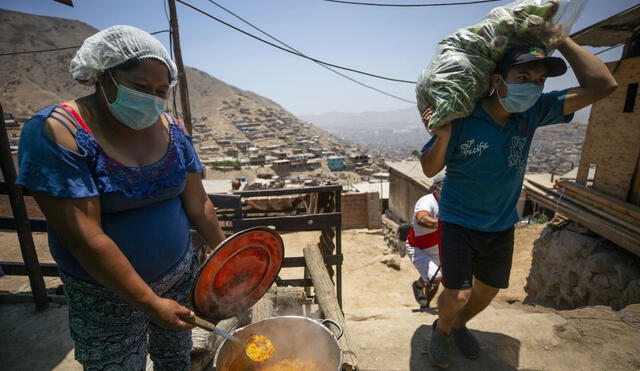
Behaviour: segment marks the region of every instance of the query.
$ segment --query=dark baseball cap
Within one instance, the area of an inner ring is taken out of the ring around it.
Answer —
[[[503,57],[498,63],[495,72],[500,74],[512,67],[518,65],[533,62],[539,62],[544,64],[547,69],[547,77],[554,77],[562,75],[567,71],[567,66],[565,62],[562,58],[547,56],[543,48],[537,47],[517,47],[508,49]]]

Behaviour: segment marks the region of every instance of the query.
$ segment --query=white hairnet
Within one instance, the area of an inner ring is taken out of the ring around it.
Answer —
[[[429,192],[433,192],[438,184],[440,184],[444,181],[445,175],[443,171],[441,171],[441,172],[437,174],[432,178],[431,177],[432,183],[432,184],[429,189]]]
[[[434,185],[438,183],[440,183],[444,181],[445,175],[443,172],[441,172],[437,174],[432,178],[432,181]]]
[[[154,58],[164,63],[168,68],[170,75],[170,85],[174,86],[177,78],[177,69],[169,54],[160,41],[147,32],[131,26],[121,25],[116,25],[103,30],[86,39],[71,61],[69,71],[76,80],[85,85],[94,85],[98,73],[121,64],[133,58]]]

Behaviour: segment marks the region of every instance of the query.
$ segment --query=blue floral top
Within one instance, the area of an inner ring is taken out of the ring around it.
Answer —
[[[19,174],[17,182],[30,190],[43,192],[55,197],[68,198],[82,198],[99,196],[101,204],[101,225],[105,234],[113,240],[143,279],[148,282],[158,280],[180,262],[190,245],[189,221],[184,211],[180,196],[185,186],[187,172],[201,172],[202,167],[190,138],[171,115],[164,113],[169,125],[170,140],[167,152],[161,159],[154,163],[140,167],[128,167],[107,155],[77,113],[67,106],[54,105],[41,110],[26,123],[22,131],[19,148]],[[48,232],[50,250],[60,269],[65,273],[90,282],[96,282],[61,243],[56,232],[50,226]],[[56,143],[43,128],[49,116],[68,128],[75,136],[78,153]],[[59,116],[64,116],[75,125],[75,130],[69,127]]]

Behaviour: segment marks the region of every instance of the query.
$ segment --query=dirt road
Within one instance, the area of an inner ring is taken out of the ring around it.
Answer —
[[[566,311],[520,304],[525,295],[523,288],[531,262],[530,252],[534,240],[544,226],[528,226],[516,230],[516,243],[510,288],[501,292],[491,306],[468,324],[480,341],[482,353],[479,359],[470,362],[456,352],[450,370],[640,370],[640,329],[631,327],[610,311],[596,308]],[[362,370],[430,370],[435,369],[428,360],[425,349],[437,311],[418,312],[411,290],[411,282],[417,278],[417,273],[407,258],[401,259],[401,270],[397,271],[378,262],[386,249],[379,230],[359,230],[343,231],[344,274],[344,308],[347,324]],[[52,305],[51,309],[43,313],[35,313],[32,304],[0,305],[0,356],[5,370],[77,370],[81,369],[73,359],[73,345],[68,334],[66,306]],[[303,232],[283,235],[288,256],[302,256],[302,247],[318,241],[318,233]],[[20,256],[15,234],[0,232],[0,260],[17,260]],[[0,290],[23,291],[29,289],[25,278],[5,277],[0,280]],[[41,260],[50,261],[46,246],[46,236],[38,234],[35,238]],[[282,277],[302,278],[302,269],[287,269],[282,270]],[[51,278],[47,280],[49,288],[57,286],[58,280]],[[640,312],[640,304],[633,309]]]

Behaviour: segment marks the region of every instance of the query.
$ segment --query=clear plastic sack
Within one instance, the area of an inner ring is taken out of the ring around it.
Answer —
[[[416,87],[418,108],[421,113],[431,105],[435,110],[428,124],[430,130],[441,126],[455,119],[467,116],[472,112],[478,100],[488,95],[490,91],[490,77],[507,49],[517,46],[540,46],[550,55],[567,34],[584,7],[586,0],[519,0],[506,5],[495,8],[476,24],[457,30],[439,43],[434,57],[428,66],[422,72]]]

